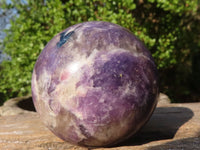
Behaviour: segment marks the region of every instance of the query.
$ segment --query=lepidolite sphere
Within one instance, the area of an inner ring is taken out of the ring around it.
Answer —
[[[140,41],[128,30],[118,25],[106,22],[99,22],[87,22],[71,26],[58,34],[49,42],[39,56],[34,68],[32,78],[32,94],[35,107],[47,127],[56,135],[62,139],[71,143],[84,146],[109,146],[124,140],[133,135],[144,125],[151,115],[157,103],[158,89],[157,69],[150,53]]]

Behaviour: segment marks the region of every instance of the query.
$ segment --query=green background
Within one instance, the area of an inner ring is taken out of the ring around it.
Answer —
[[[0,66],[0,97],[1,103],[9,98],[26,95],[31,93],[31,77],[33,68],[36,60],[42,50],[49,40],[59,32],[68,27],[74,24],[87,21],[100,20],[115,23],[127,28],[143,41],[152,54],[158,67],[160,79],[160,88],[161,92],[167,93],[173,102],[185,102],[200,101],[200,89],[199,87],[200,81],[200,13],[199,0],[116,0],[70,0],[66,1],[58,0],[26,0],[25,3],[13,0],[12,3],[6,4],[5,0],[0,2],[4,11],[14,8],[17,10],[15,18],[11,23],[11,27],[5,31],[7,35],[2,44],[4,47],[4,52],[11,57],[11,61],[4,61]]]

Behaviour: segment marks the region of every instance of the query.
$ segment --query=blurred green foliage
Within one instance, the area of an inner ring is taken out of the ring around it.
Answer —
[[[3,9],[17,8],[16,20],[11,22],[11,28],[6,31],[7,35],[3,43],[4,47],[4,52],[12,57],[12,61],[4,61],[0,66],[0,95],[2,100],[7,100],[8,98],[30,94],[32,89],[30,88],[32,71],[36,60],[42,50],[49,40],[56,34],[62,30],[74,24],[86,21],[100,20],[115,23],[127,28],[142,40],[151,52],[157,64],[160,74],[161,91],[166,93],[172,97],[170,98],[177,98],[191,95],[193,91],[200,92],[197,82],[198,81],[191,77],[198,77],[200,73],[199,65],[195,67],[200,57],[193,57],[200,53],[200,11],[199,7],[200,3],[198,0],[170,0],[111,0],[70,0],[66,1],[62,0],[33,0],[26,0],[24,4],[16,0],[13,0],[11,4],[4,3]]]

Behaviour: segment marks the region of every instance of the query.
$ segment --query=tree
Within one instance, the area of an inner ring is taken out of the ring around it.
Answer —
[[[198,25],[200,21],[198,13],[199,13],[198,0],[189,1],[175,0],[170,1],[156,0],[120,0],[116,1],[108,0],[75,0],[64,1],[58,0],[53,1],[47,0],[26,0],[26,3],[20,3],[16,1],[8,5],[4,4],[4,8],[16,8],[18,16],[15,21],[11,21],[11,26],[9,30],[7,30],[7,35],[3,42],[4,46],[4,52],[12,57],[12,61],[4,61],[1,65],[2,70],[0,72],[0,95],[5,100],[11,97],[25,95],[30,93],[31,76],[34,65],[37,58],[40,53],[49,40],[56,34],[69,26],[80,22],[96,20],[101,20],[116,23],[128,29],[141,39],[152,53],[160,72],[161,84],[161,90],[169,94],[173,97],[180,96],[176,94],[184,95],[191,94],[190,91],[193,80],[189,80],[192,73],[192,64],[194,53],[199,53],[200,45],[199,38],[200,28]]]
[[[30,87],[31,81],[31,76],[34,64],[37,58],[41,51],[49,40],[58,32],[63,29],[65,22],[64,17],[64,13],[62,9],[63,6],[59,0],[53,1],[46,3],[39,0],[34,1],[28,1],[28,4],[19,3],[14,1],[8,7],[5,3],[5,7],[14,8],[17,10],[18,16],[15,21],[11,21],[11,26],[9,30],[7,30],[7,35],[3,42],[5,47],[4,52],[11,56],[12,61],[4,61],[1,65],[2,70],[0,73],[0,78],[2,79],[0,82],[0,91],[1,97],[5,100],[11,97],[19,96],[29,94],[31,91]]]
[[[15,11],[14,9],[4,9],[0,8],[0,65],[2,61],[5,60],[10,60],[10,57],[7,55],[2,53],[3,47],[3,39],[5,38],[6,34],[4,31],[4,29],[8,29],[9,27],[9,21],[14,19],[14,15]],[[2,5],[2,3],[0,0],[0,5]]]

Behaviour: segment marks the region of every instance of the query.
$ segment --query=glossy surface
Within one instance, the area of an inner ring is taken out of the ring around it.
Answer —
[[[48,128],[59,137],[67,141],[78,145],[89,146],[106,146],[115,144],[129,137],[134,134],[144,125],[151,115],[157,103],[158,87],[157,70],[150,53],[138,39],[129,31],[117,25],[106,22],[88,22],[71,26],[54,37],[46,46],[40,55],[35,65],[32,78],[32,94],[35,106],[37,111]]]

